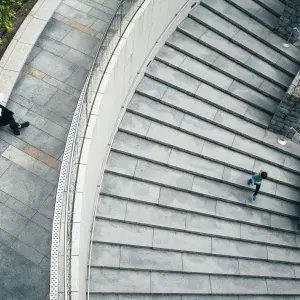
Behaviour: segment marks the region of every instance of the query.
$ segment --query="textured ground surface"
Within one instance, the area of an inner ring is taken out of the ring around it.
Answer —
[[[52,221],[59,170],[68,130],[77,101],[84,82],[104,32],[116,8],[118,1],[112,0],[64,0],[60,5],[38,40],[29,57],[7,106],[14,111],[18,120],[28,120],[33,125],[22,132],[19,137],[12,135],[8,128],[0,130],[0,279],[0,300],[38,300],[49,299],[49,274]]]
[[[296,232],[296,221],[299,214],[300,146],[290,143],[284,148],[277,143],[277,136],[266,129],[278,104],[299,68],[300,50],[293,47],[287,49],[282,46],[283,41],[271,31],[278,18],[276,11],[282,7],[279,1],[251,0],[243,1],[205,0],[191,12],[189,16],[170,37],[151,64],[130,103],[113,144],[102,187],[95,224],[90,289],[92,300],[156,299],[179,300],[300,300],[300,239]],[[269,172],[269,180],[264,182],[257,202],[252,202],[252,189],[245,184],[253,171],[262,169]]]

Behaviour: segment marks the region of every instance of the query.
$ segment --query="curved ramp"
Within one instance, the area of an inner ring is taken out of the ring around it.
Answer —
[[[193,10],[190,15],[170,37],[148,69],[129,105],[113,143],[102,186],[95,223],[91,265],[90,299],[137,299],[284,300],[300,299],[300,267],[299,237],[296,233],[300,196],[299,190],[300,152],[292,153],[276,144],[277,136],[266,129],[278,104],[299,68],[299,50],[285,52],[276,44],[274,35],[269,28],[277,17],[272,8],[266,9],[270,2],[260,6],[260,1],[249,1],[241,8],[238,1],[207,0]],[[252,171],[268,170],[269,179],[265,181],[256,202],[252,201],[252,189],[246,185]],[[264,23],[258,20],[264,14]]]

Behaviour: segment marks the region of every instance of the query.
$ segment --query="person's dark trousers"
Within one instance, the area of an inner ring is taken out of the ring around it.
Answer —
[[[255,195],[257,195],[260,189],[261,185],[260,184],[256,184],[256,188],[254,194]]]

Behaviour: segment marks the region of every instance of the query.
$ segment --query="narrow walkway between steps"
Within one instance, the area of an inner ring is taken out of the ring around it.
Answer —
[[[292,46],[288,49],[282,47],[283,40],[271,31],[283,8],[280,0],[203,0],[176,29],[151,63],[130,102],[114,140],[102,183],[94,226],[90,281],[90,300],[146,300],[300,300],[300,240],[297,230],[300,196],[300,146],[290,142],[284,147],[277,143],[278,136],[266,129],[279,103],[300,67],[300,50]],[[246,184],[252,173],[266,170],[270,177],[264,181],[256,202],[252,200],[253,189]]]
[[[8,128],[0,130],[0,280],[0,300],[12,299],[17,300],[49,300],[49,282],[52,220],[60,166],[69,127],[81,90],[101,40],[111,18],[120,0],[64,0],[59,7],[46,27],[29,56],[9,101],[7,107],[14,111],[18,120],[25,120],[31,123],[30,127],[22,131],[20,136],[14,136]]]

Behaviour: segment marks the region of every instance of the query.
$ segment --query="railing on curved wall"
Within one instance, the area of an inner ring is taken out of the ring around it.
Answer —
[[[56,198],[53,222],[51,255],[50,294],[50,300],[58,300],[59,293],[63,284],[64,300],[71,299],[70,290],[71,270],[70,266],[72,222],[74,195],[77,180],[78,168],[82,150],[83,142],[96,94],[104,73],[111,58],[113,52],[131,20],[145,0],[121,0],[111,21],[107,29],[103,39],[99,47],[91,69],[82,91],[73,117],[66,144],[61,167]]]

